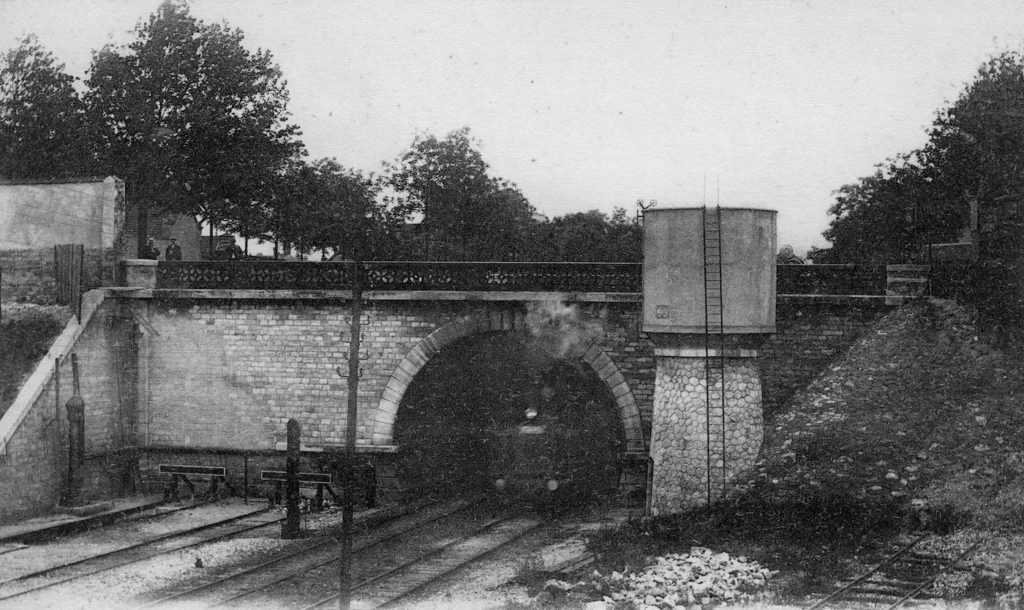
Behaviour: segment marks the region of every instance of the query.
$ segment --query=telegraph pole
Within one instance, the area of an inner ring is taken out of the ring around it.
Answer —
[[[356,446],[360,339],[361,329],[362,273],[362,257],[360,238],[357,237],[354,248],[351,318],[351,334],[349,355],[347,415],[343,493],[342,533],[342,546],[339,573],[339,610],[349,610],[351,602],[351,563],[353,512],[355,476],[355,450]]]

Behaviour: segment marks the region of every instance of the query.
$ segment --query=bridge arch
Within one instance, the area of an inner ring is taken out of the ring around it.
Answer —
[[[418,342],[406,355],[390,377],[384,388],[378,406],[372,434],[374,444],[390,445],[394,443],[394,428],[400,405],[406,391],[416,375],[432,358],[448,345],[473,334],[500,331],[526,330],[525,315],[510,311],[478,311],[440,327]],[[623,434],[625,450],[629,453],[642,453],[646,451],[638,405],[626,379],[615,363],[598,344],[594,342],[581,357],[594,371],[609,390],[614,398]]]

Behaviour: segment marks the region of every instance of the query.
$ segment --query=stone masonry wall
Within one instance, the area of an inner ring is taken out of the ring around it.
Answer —
[[[335,444],[344,439],[349,327],[348,301],[323,299],[285,300],[119,298],[111,295],[102,306],[73,349],[79,356],[83,372],[83,394],[87,407],[87,452],[92,454],[130,444],[271,450],[282,437],[288,417],[300,419],[306,444]],[[763,345],[756,363],[762,374],[765,406],[773,409],[841,354],[884,309],[881,305],[817,304],[779,299],[778,334]],[[361,360],[359,439],[364,444],[374,441],[370,433],[385,384],[409,350],[434,330],[481,309],[522,313],[527,305],[520,302],[471,301],[377,301],[366,302]],[[38,511],[57,502],[65,465],[66,419],[62,405],[72,393],[70,359],[62,363],[60,405],[56,404],[51,381],[17,430],[0,462],[0,486],[25,491],[0,504],[0,520]],[[600,346],[617,365],[627,381],[639,407],[645,433],[649,438],[654,406],[655,376],[653,345],[640,330],[640,307],[635,303],[579,303],[580,317],[601,323]],[[92,494],[115,490],[124,473],[109,459],[92,460]]]
[[[880,300],[868,301],[839,300],[822,302],[796,298],[780,298],[777,304],[777,333],[771,336],[758,350],[758,366],[762,375],[765,413],[770,414],[782,407],[797,390],[805,386],[831,362],[844,353],[867,328],[888,310]]]
[[[0,506],[0,522],[48,512],[59,502],[67,466],[68,420],[64,406],[74,391],[71,357],[60,360],[59,395],[52,375],[8,444],[5,455],[0,456],[0,488],[7,490]],[[116,301],[106,300],[94,314],[71,351],[79,357],[81,396],[86,404],[85,447],[87,456],[127,445],[122,425],[132,419],[123,415],[131,404],[122,401],[129,379],[124,378],[125,366],[131,368],[134,360],[131,324],[119,315]],[[107,460],[92,459],[87,462],[86,501],[100,499],[119,492],[126,473]]]
[[[0,269],[2,273],[0,280],[0,299],[6,302],[26,302],[42,304],[52,304],[56,302],[54,248],[39,248],[41,249],[0,250]],[[113,286],[115,281],[116,252],[112,249],[85,249],[84,276],[85,290],[105,286]]]
[[[649,441],[650,425],[654,400],[655,380],[655,365],[653,357],[653,344],[647,336],[641,332],[641,312],[638,304],[613,303],[582,306],[578,308],[585,319],[600,320],[603,333],[599,345],[617,366],[627,380],[640,412],[645,438],[645,447]]]
[[[302,426],[304,444],[338,444],[344,442],[347,398],[347,362],[350,334],[349,304],[300,301],[172,301],[152,300],[135,304],[157,334],[147,337],[148,346],[141,355],[149,374],[140,379],[140,433],[145,444],[202,446],[238,449],[268,449],[283,440],[287,419],[295,417]],[[371,301],[365,304],[362,319],[358,442],[370,443],[375,408],[388,379],[407,352],[424,336],[469,309],[462,304]]]
[[[305,444],[338,444],[344,442],[347,398],[347,360],[350,338],[348,304],[305,301],[137,300],[133,306],[149,327],[140,354],[140,375],[139,427],[141,444],[250,449],[269,449],[282,440],[287,419],[294,417],[301,423]],[[523,303],[369,301],[364,304],[357,439],[364,444],[380,441],[371,437],[378,404],[392,373],[410,350],[429,333],[480,309],[523,312]],[[636,306],[588,306],[579,308],[582,319],[600,320],[605,331],[600,344],[628,378],[644,418],[649,418],[654,375],[652,352],[639,330]]]
[[[140,379],[140,434],[148,444],[181,444],[235,448],[273,448],[283,437],[285,422],[292,416],[300,421],[307,444],[339,444],[344,438],[349,320],[347,302],[298,301],[158,300],[138,300],[133,305],[159,335],[146,337],[149,346],[142,369],[150,371],[148,379]],[[759,349],[758,368],[762,371],[766,408],[775,408],[840,354],[881,311],[881,307],[853,307],[846,305],[781,305],[777,334]],[[432,331],[481,308],[522,311],[523,303],[447,301],[367,301],[363,314],[362,375],[360,382],[359,442],[370,443],[375,407],[390,376],[408,351]],[[599,322],[603,330],[599,344],[625,375],[641,412],[645,431],[649,434],[655,384],[653,345],[639,329],[639,306],[629,303],[585,303],[578,306],[581,319]]]
[[[761,386],[754,360],[733,358],[725,360],[725,414],[723,435],[722,379],[712,374],[710,394],[707,387],[708,380],[704,358],[659,356],[657,360],[657,379],[650,451],[653,463],[652,497],[651,506],[653,515],[666,514],[703,505],[708,502],[710,466],[710,501],[720,498],[733,476],[753,466],[763,440]]]

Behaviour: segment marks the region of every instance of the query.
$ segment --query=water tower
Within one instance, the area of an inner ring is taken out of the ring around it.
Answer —
[[[754,361],[759,344],[775,330],[775,281],[776,211],[739,208],[677,208],[646,210],[644,217],[643,330],[655,343],[656,373],[651,444],[653,475],[650,497],[652,515],[669,514],[708,504],[722,497],[732,477],[754,465],[763,437],[761,381]]]

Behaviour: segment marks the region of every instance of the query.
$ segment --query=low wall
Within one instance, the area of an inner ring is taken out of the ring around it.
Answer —
[[[54,248],[46,248],[15,250],[0,250],[0,300],[7,302],[25,302],[41,304],[55,304],[56,298]],[[85,290],[114,285],[117,257],[115,249],[86,248],[85,254],[83,282]]]

